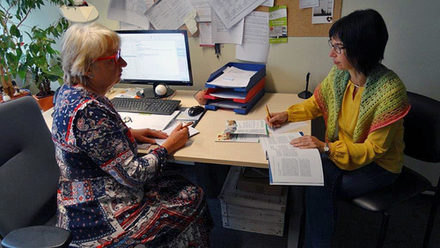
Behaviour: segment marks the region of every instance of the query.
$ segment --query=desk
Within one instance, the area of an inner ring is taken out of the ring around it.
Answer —
[[[229,110],[207,111],[195,128],[201,132],[191,138],[192,144],[181,149],[174,154],[174,160],[199,163],[240,166],[263,168],[268,168],[268,163],[263,152],[261,145],[258,143],[239,143],[215,142],[215,136],[224,130],[226,121],[230,119],[241,120],[251,120],[264,119],[266,115],[265,108],[266,103],[269,107],[271,112],[278,112],[286,110],[290,105],[304,101],[295,94],[267,93],[263,97],[247,115],[241,115]],[[291,217],[289,221],[288,236],[288,247],[297,247],[299,236],[299,218],[301,211],[301,198],[298,192],[293,192],[291,197],[295,203],[293,209],[290,211]],[[187,107],[197,105],[196,101],[193,97],[194,91],[184,90],[177,90],[173,98],[181,101],[182,106]],[[52,123],[52,119],[51,114],[53,110],[47,110],[43,115],[49,128],[51,129]],[[302,131],[306,134],[311,134],[311,123],[309,120],[306,126],[296,131]],[[109,95],[110,98],[118,92]]]
[[[224,130],[226,121],[230,119],[241,120],[251,120],[264,119],[266,115],[264,106],[267,104],[272,112],[278,112],[286,110],[289,106],[295,103],[301,102],[303,99],[298,98],[296,94],[266,93],[263,97],[247,115],[241,115],[229,110],[222,110],[212,111],[208,110],[195,128],[201,132],[191,138],[192,144],[181,149],[173,155],[175,161],[179,161],[228,165],[264,168],[268,168],[268,163],[263,153],[262,146],[258,143],[241,143],[215,142],[215,136]],[[181,101],[182,106],[187,107],[197,105],[196,101],[193,97],[194,91],[184,90],[177,90],[173,98]],[[52,110],[47,110],[43,115],[50,130],[52,126],[52,117],[51,119]],[[311,134],[311,122],[309,121],[307,126],[300,129],[306,134]],[[109,96],[110,98],[118,92],[115,92]]]

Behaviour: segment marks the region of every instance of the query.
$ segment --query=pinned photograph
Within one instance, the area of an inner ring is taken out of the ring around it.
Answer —
[[[319,0],[319,6],[315,7],[313,7],[312,12],[312,24],[314,24],[333,23],[334,2],[334,0]]]

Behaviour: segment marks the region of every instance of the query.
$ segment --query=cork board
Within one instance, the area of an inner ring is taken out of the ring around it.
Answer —
[[[287,11],[288,15],[287,19],[288,23],[288,36],[292,37],[328,37],[328,31],[333,23],[326,24],[312,24],[312,8],[300,9],[299,6],[299,0],[275,0],[275,5],[287,5]],[[333,24],[337,20],[341,18],[342,0],[334,0]],[[268,11],[268,7],[260,7],[256,10]]]

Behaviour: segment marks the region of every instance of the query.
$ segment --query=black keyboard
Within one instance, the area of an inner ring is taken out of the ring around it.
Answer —
[[[166,115],[171,115],[179,106],[181,101],[179,100],[150,99],[148,98],[137,99],[133,98],[113,98],[111,101],[115,109],[119,112],[133,112],[153,114]]]

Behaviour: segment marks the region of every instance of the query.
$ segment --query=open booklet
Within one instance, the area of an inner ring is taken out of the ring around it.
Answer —
[[[322,186],[324,185],[322,166],[320,155],[318,149],[301,149],[293,147],[289,142],[293,139],[302,136],[302,133],[294,132],[296,133],[273,134],[269,137],[264,137],[259,140],[269,162],[269,167],[270,185],[299,185]]]
[[[237,142],[254,143],[258,143],[261,137],[267,137],[268,133],[267,125],[264,120],[245,120],[241,121],[237,120],[227,120],[225,129],[222,133],[218,134],[215,141],[222,142]]]

